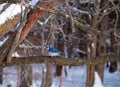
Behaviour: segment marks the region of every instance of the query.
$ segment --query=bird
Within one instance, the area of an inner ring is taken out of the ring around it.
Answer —
[[[64,54],[65,53],[58,50],[58,49],[54,47],[49,44],[48,44],[45,46],[49,53],[49,56],[61,56],[59,55],[63,56]]]

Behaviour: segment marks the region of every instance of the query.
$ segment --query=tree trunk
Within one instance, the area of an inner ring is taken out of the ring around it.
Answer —
[[[41,87],[45,87],[46,81],[46,70],[45,72],[46,68],[46,65],[44,64],[42,64],[42,80]]]
[[[52,64],[47,63],[49,64],[45,65],[47,66],[46,74],[45,85],[44,87],[51,87],[52,83]]]
[[[117,55],[116,52],[117,54],[117,49],[118,49],[116,44],[118,43],[118,39],[115,33],[116,32],[111,32],[111,53]],[[115,61],[113,62],[111,62],[110,65],[109,72],[113,73],[114,72],[117,70],[117,62]]]
[[[106,35],[100,34],[98,36],[97,48],[97,52],[96,55],[98,56],[102,56],[106,54]],[[105,16],[104,16],[99,25],[100,26],[99,29],[101,31],[106,31],[108,28],[108,15],[107,15]],[[102,82],[103,82],[104,76],[104,64],[99,64],[95,66],[95,68],[98,73],[100,77]],[[101,7],[105,6],[108,2],[108,0],[102,0],[100,6]]]
[[[62,52],[64,52],[64,43],[63,36],[61,32],[59,32],[59,34],[57,36],[57,42],[55,43],[57,48],[58,49]],[[60,78],[59,87],[63,86],[62,85],[62,72],[63,66],[61,65],[56,65],[56,67],[55,76],[59,76]]]
[[[23,65],[25,64],[21,65],[20,76],[20,83],[19,87],[30,87],[32,84],[32,69],[31,65]]]
[[[61,32],[57,35],[57,42],[54,44],[56,44],[56,48],[63,52],[64,52],[64,45],[63,36]],[[56,69],[55,76],[61,76],[62,68],[64,68],[60,65],[56,65]]]
[[[98,35],[98,39],[97,50],[97,56],[102,56],[106,54],[106,36],[101,34],[102,35]],[[100,77],[102,82],[103,82],[104,74],[104,64],[98,64],[97,66],[96,64],[96,68],[95,66],[97,73],[98,71],[98,73]],[[106,31],[104,30],[108,29],[108,16],[105,16],[100,24],[101,28],[100,26],[100,31]]]
[[[95,66],[89,65],[87,67],[87,72],[86,83],[86,87],[92,87],[94,82],[94,72]],[[95,55],[94,53],[94,55],[91,53],[95,52],[93,48],[91,48],[91,42],[89,41],[87,41],[87,47],[86,48],[87,52],[86,50],[87,56],[88,60],[89,59]]]
[[[95,14],[98,14],[96,12],[100,11],[99,10],[99,6],[100,4],[99,0],[96,0],[95,3],[96,3],[95,7],[92,7],[94,9],[91,9],[91,7],[89,9],[95,13],[93,13],[91,13],[91,15],[93,17],[91,21],[91,28],[92,32],[91,33],[92,41],[90,42],[89,43],[87,47],[87,56],[88,60],[90,58],[96,57],[96,52],[97,38],[97,34],[93,31],[96,30],[97,32],[98,28],[98,15],[96,15]],[[92,87],[94,83],[94,76],[95,66],[91,66],[91,65],[87,67],[87,76],[86,87]],[[92,15],[93,14],[94,14],[94,15]]]
[[[40,51],[42,55],[45,55],[47,53],[43,47],[44,47],[45,40],[45,36],[46,38],[48,34],[44,34],[44,29],[42,27],[41,36],[42,36],[41,41],[41,47],[42,45],[41,51]],[[46,64],[42,64],[42,78],[41,87],[45,87],[46,81]]]
[[[0,83],[1,85],[3,81],[3,77],[2,79],[3,75],[3,69],[4,68],[0,67]]]
[[[21,64],[19,68],[20,68],[20,83],[19,87],[30,87],[32,84],[32,66],[29,64]],[[31,49],[23,49],[24,53],[24,54],[21,55],[24,56],[31,56],[32,55],[29,50]]]

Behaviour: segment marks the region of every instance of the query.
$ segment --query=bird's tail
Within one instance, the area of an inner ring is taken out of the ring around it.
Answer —
[[[60,52],[60,55],[65,56],[65,53],[64,52]]]

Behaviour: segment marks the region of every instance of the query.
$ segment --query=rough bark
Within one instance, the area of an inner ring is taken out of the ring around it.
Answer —
[[[0,0],[0,4],[5,3],[13,3],[14,4],[19,3],[23,3],[25,1],[21,0]]]
[[[46,76],[45,81],[45,86],[43,87],[51,87],[52,83],[52,64],[49,63],[45,66],[47,66]]]
[[[21,68],[20,73],[20,83],[19,87],[30,87],[32,84],[32,69],[31,65],[28,65],[22,64],[20,68]]]
[[[20,18],[20,14],[19,14],[14,17],[14,18],[7,21],[2,25],[0,27],[0,41],[4,36],[4,35],[8,33],[9,31],[13,29],[15,25],[19,22]]]
[[[87,51],[89,48],[90,50],[89,54],[86,54],[89,56],[87,58],[89,59],[93,57],[96,57],[96,51],[97,39],[97,35],[94,31],[94,30],[97,31],[98,27],[98,15],[96,15],[95,14],[97,14],[98,10],[99,12],[99,8],[100,2],[97,0],[95,1],[96,5],[97,6],[93,7],[93,9],[91,9],[91,7],[88,9],[92,10],[94,9],[95,7],[95,12],[94,10],[95,13],[92,13],[90,14],[94,17],[92,18],[91,23],[91,27],[92,33],[91,31],[91,36],[93,40],[88,47]],[[86,87],[92,87],[94,83],[94,76],[95,66],[89,65],[87,68],[87,74]],[[93,16],[92,14],[93,14],[94,14]]]
[[[86,83],[86,87],[92,87],[94,80],[94,65],[87,65],[87,72]],[[89,40],[87,43],[87,52],[86,50],[87,54],[87,58],[90,59],[91,59],[91,57],[95,56],[92,54],[94,51],[92,47],[91,46],[91,42]]]
[[[46,70],[45,72],[46,68],[46,64],[42,64],[42,78],[41,87],[45,87],[46,81]],[[41,43],[42,47],[40,52],[41,52],[42,56],[44,54],[46,54],[45,49],[43,47],[44,47],[45,39],[45,35],[46,35],[48,34],[44,34],[44,29],[42,28],[41,34],[42,38],[41,39]]]
[[[103,64],[107,62],[118,61],[120,61],[120,56],[109,55],[105,55],[107,56],[95,57],[91,58],[85,61],[81,61],[80,59],[69,58],[65,58],[57,56],[52,57],[48,56],[41,56],[27,57],[23,57],[15,58],[14,56],[13,61],[10,62],[12,63],[6,63],[4,60],[3,63],[1,65],[1,67],[5,67],[15,65],[23,64],[27,64],[42,63],[51,63],[59,65],[63,65],[74,66],[79,66],[88,65],[92,65]]]
[[[4,83],[3,82],[3,69],[4,68],[0,67],[0,84]]]
[[[42,64],[42,78],[41,87],[45,87],[46,81],[45,83],[46,79],[46,70],[45,72],[46,68],[46,65],[44,64]]]
[[[25,38],[34,25],[37,21],[42,15],[43,14],[41,10],[39,9],[33,9],[30,11],[30,15],[29,13],[28,18],[26,24],[21,33],[20,40],[20,42]],[[48,9],[52,7],[55,3],[51,2],[48,2],[42,4],[42,6],[40,2],[36,4],[39,6],[40,5],[42,7],[46,9]]]
[[[102,56],[106,54],[106,36],[101,34],[99,35],[98,36],[97,52],[97,56]],[[99,65],[95,66],[95,68],[98,73],[100,77],[102,82],[103,82],[104,76],[104,64],[97,64]],[[105,16],[100,24],[100,31],[105,31],[108,27],[108,16]],[[106,2],[101,2],[104,3]]]
[[[117,50],[118,48],[116,44],[118,43],[118,39],[116,35],[115,36],[115,32],[111,32],[111,53],[118,55],[117,54]],[[117,70],[117,62],[115,61],[111,62],[110,65],[109,72],[113,73],[114,72]]]
[[[6,58],[8,51],[9,51],[13,41],[16,33],[15,32],[11,34],[10,35],[10,36],[6,42],[0,47],[0,64],[1,64],[3,60],[7,60],[4,58]]]

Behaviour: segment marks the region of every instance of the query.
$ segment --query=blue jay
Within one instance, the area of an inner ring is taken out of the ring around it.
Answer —
[[[48,44],[47,43],[46,48],[48,51],[50,56],[55,56],[64,55],[64,52],[62,52]]]

